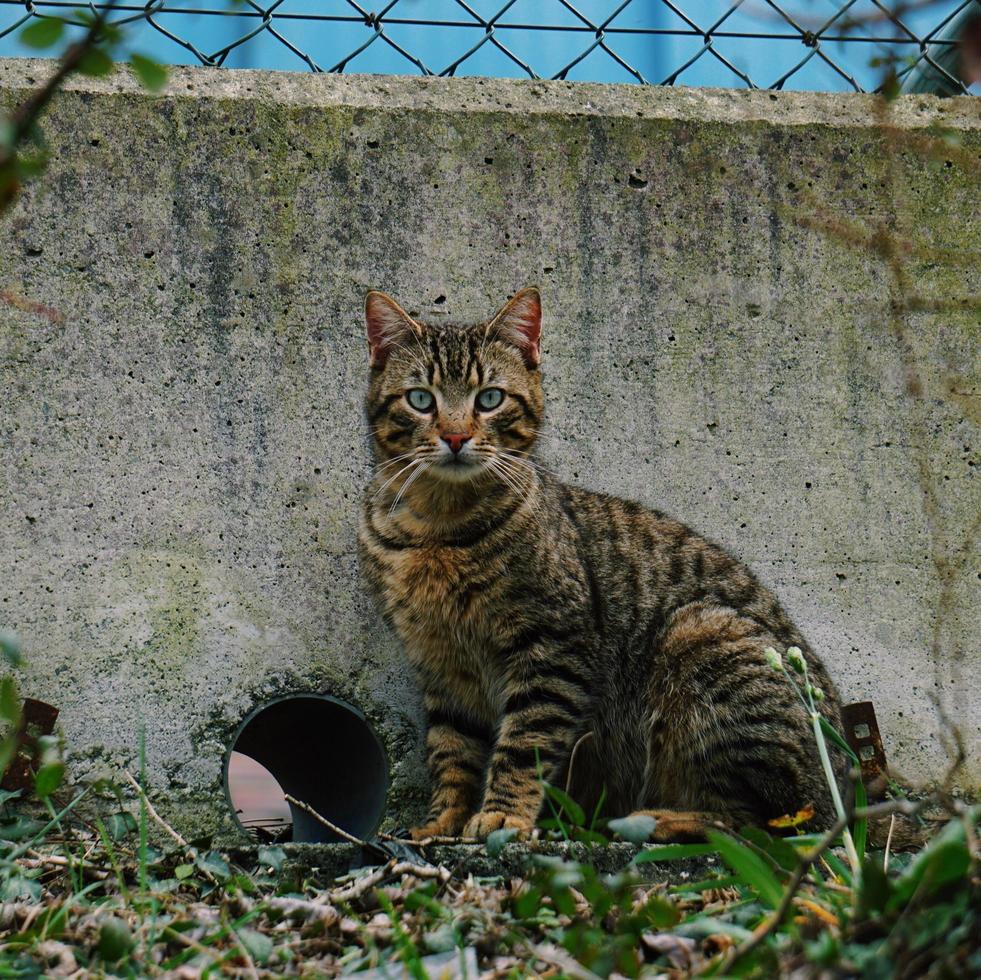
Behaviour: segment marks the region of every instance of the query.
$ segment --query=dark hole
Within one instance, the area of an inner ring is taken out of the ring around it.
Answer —
[[[276,806],[285,793],[303,801],[333,824],[361,839],[372,837],[382,816],[388,788],[388,764],[382,745],[363,715],[349,704],[324,695],[306,694],[281,698],[255,709],[243,722],[233,742],[225,766],[226,789],[233,811],[242,827],[263,840],[310,842],[337,842],[344,839],[297,806],[289,804],[289,817],[276,817]],[[268,780],[257,769],[234,758],[240,754],[257,763],[268,773]],[[290,831],[282,826],[285,818],[293,823]]]

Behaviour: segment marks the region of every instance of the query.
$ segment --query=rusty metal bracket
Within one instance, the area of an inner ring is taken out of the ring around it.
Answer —
[[[33,773],[37,759],[37,750],[36,741],[40,736],[52,734],[59,713],[59,709],[45,702],[31,698],[24,698],[21,719],[17,732],[17,748],[3,777],[0,788],[10,791],[29,788],[33,783]]]
[[[846,740],[860,760],[862,779],[868,784],[879,780],[887,772],[887,761],[872,701],[863,701],[843,706],[841,711]]]

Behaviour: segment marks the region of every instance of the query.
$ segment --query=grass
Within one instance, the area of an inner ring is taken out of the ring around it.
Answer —
[[[564,792],[546,784],[547,810],[540,838],[603,847],[613,834],[639,843],[629,866],[612,875],[597,870],[598,860],[575,861],[531,850],[524,874],[477,878],[427,860],[425,851],[326,881],[291,873],[282,847],[259,847],[250,863],[235,862],[202,842],[189,843],[165,823],[144,791],[145,767],[121,787],[105,783],[69,792],[60,759],[49,742],[42,749],[31,790],[0,791],[0,977],[81,976],[259,977],[340,975],[368,970],[421,980],[455,964],[458,974],[491,977],[792,977],[939,978],[981,976],[981,873],[978,843],[980,808],[945,798],[946,822],[913,854],[867,848],[866,819],[905,818],[921,806],[901,799],[849,810],[842,801],[837,825],[828,833],[775,836],[756,828],[710,831],[708,843],[644,846],[650,822],[604,819],[583,812]],[[692,879],[680,872],[657,884],[645,879],[650,868],[713,855],[715,863]],[[814,716],[818,697],[789,656],[805,705]],[[20,713],[12,682],[1,704],[9,729]],[[493,857],[512,845],[510,832],[495,833],[484,846]],[[822,725],[813,727],[824,757],[829,754]]]

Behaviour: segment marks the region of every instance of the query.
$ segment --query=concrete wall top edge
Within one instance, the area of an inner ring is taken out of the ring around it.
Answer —
[[[670,87],[470,77],[460,78],[313,73],[171,66],[169,83],[159,97],[197,99],[207,98],[271,102],[304,106],[349,106],[371,108],[529,114],[591,115],[607,117],[674,118],[708,122],[762,122],[783,126],[819,125],[862,129],[882,122],[880,98],[864,94]],[[970,96],[946,99],[925,95],[909,95],[890,104],[889,123],[900,128],[915,129],[937,125],[966,130],[981,130],[981,98]],[[0,88],[11,90],[35,88],[48,76],[53,63],[46,59],[7,59],[0,59]],[[69,91],[103,94],[146,94],[128,68],[121,66],[108,78],[71,77],[63,87]]]

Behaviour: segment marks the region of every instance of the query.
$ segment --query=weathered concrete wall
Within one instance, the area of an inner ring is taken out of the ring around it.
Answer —
[[[120,761],[132,766],[143,719],[154,788],[174,822],[191,829],[219,825],[221,756],[234,725],[259,698],[294,689],[326,690],[359,703],[380,729],[393,761],[393,808],[410,808],[421,799],[420,705],[394,639],[380,624],[359,582],[355,554],[356,507],[370,467],[361,403],[367,359],[359,312],[366,288],[385,288],[424,317],[484,317],[520,284],[541,283],[547,307],[544,346],[550,419],[544,458],[563,477],[668,509],[728,546],[777,589],[829,663],[847,699],[873,699],[896,767],[917,781],[938,777],[946,763],[930,694],[940,690],[969,743],[969,782],[981,783],[981,693],[976,550],[954,584],[936,663],[930,655],[939,590],[918,474],[921,460],[935,479],[945,540],[960,547],[978,512],[979,327],[977,313],[917,314],[909,334],[928,386],[922,410],[905,396],[899,348],[889,329],[888,278],[875,258],[798,224],[799,215],[885,220],[943,251],[914,263],[915,287],[929,299],[980,293],[981,100],[903,99],[895,117],[903,135],[937,123],[954,127],[962,142],[952,161],[928,161],[912,149],[892,157],[866,97],[456,80],[335,77],[178,69],[164,97],[147,97],[127,78],[76,82],[56,100],[44,126],[53,151],[50,169],[5,218],[0,281],[0,618],[23,636],[30,661],[25,690],[59,705],[77,776]],[[47,68],[33,61],[0,64],[3,101],[16,100]]]

